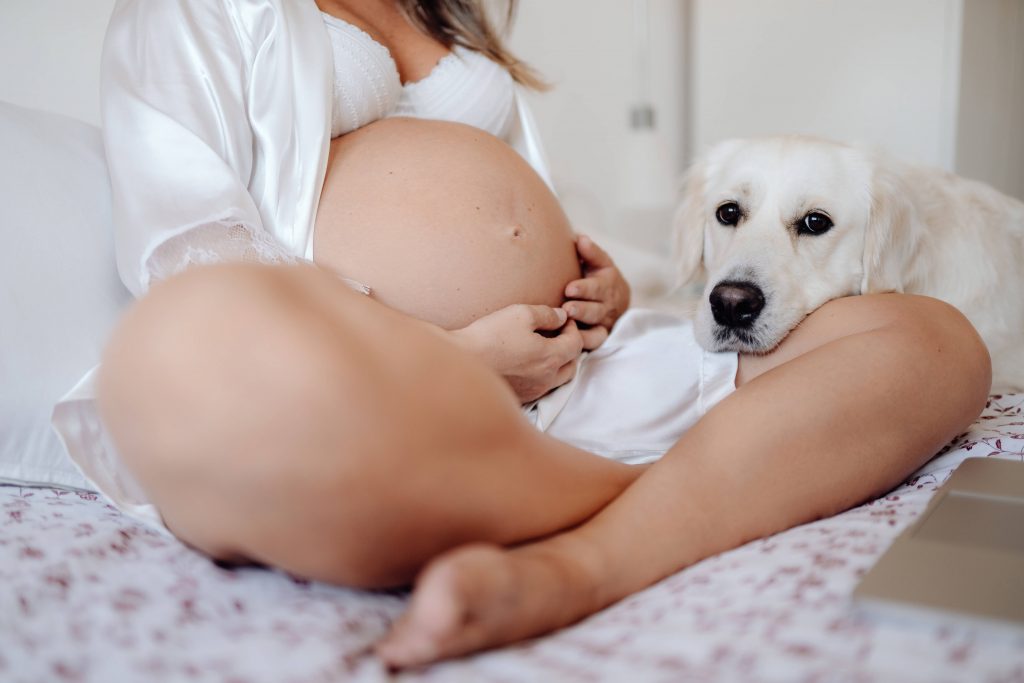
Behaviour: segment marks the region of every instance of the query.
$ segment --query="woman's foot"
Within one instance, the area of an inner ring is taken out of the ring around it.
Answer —
[[[408,610],[376,647],[376,652],[389,666],[401,668],[419,665],[517,641],[545,633],[574,622],[602,607],[596,598],[597,581],[574,556],[549,541],[510,550],[480,544],[461,547],[440,556],[425,568],[419,578]]]

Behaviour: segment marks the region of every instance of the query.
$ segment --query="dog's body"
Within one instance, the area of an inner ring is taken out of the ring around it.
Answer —
[[[1024,204],[985,185],[938,170],[912,166],[854,147],[799,136],[723,142],[689,171],[675,220],[676,256],[684,282],[695,278],[703,264],[709,276],[696,321],[698,341],[712,351],[769,352],[808,314],[828,300],[853,294],[895,291],[922,294],[944,300],[960,309],[981,333],[993,358],[993,390],[1024,389]]]

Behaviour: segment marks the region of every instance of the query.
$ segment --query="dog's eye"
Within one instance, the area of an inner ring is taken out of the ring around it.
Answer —
[[[738,204],[733,201],[720,205],[716,211],[716,218],[721,225],[728,226],[736,226],[742,217],[742,212]]]
[[[797,227],[798,234],[820,235],[826,232],[834,226],[833,222],[828,216],[820,212],[811,212],[798,222]]]

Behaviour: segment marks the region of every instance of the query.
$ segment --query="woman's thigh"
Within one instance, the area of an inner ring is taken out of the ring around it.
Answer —
[[[157,286],[126,315],[108,347],[100,383],[100,409],[119,451],[171,528],[182,539],[216,557],[249,559],[281,567],[300,575],[356,585],[381,586],[407,582],[427,559],[457,544],[477,540],[514,544],[582,522],[619,493],[637,474],[632,470],[538,435],[523,417],[512,393],[493,372],[449,342],[441,330],[402,315],[348,289],[334,276],[312,267],[218,266],[195,269]]]

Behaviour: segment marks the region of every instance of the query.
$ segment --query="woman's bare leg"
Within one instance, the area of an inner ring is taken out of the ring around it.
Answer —
[[[620,493],[640,471],[570,448],[542,436],[526,422],[509,388],[483,365],[448,342],[437,329],[399,314],[348,289],[335,277],[312,267],[217,266],[192,270],[156,287],[127,315],[108,346],[100,382],[100,409],[122,455],[178,537],[218,558],[255,560],[307,577],[359,586],[383,586],[407,583],[431,556],[474,539],[509,545],[579,524]]]
[[[939,301],[918,297],[880,294],[832,301],[808,318],[772,355],[741,360],[740,389],[708,413],[675,447],[600,513],[574,530],[508,551],[482,544],[456,549],[431,562],[419,578],[409,611],[377,649],[392,666],[415,665],[537,635],[573,622],[692,563],[745,542],[848,508],[897,484],[972,421],[982,409],[991,382],[988,355],[973,329],[957,311]]]

